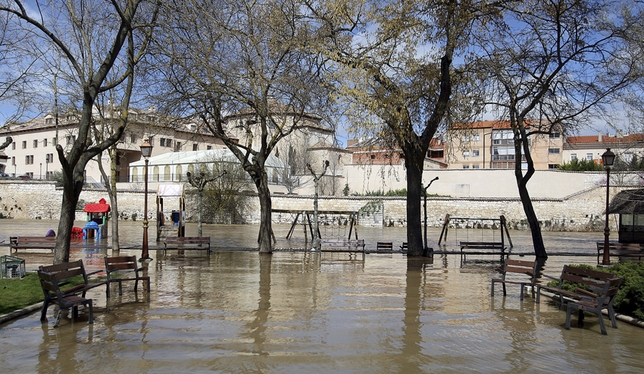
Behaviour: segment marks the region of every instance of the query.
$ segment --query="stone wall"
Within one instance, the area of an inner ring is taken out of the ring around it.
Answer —
[[[534,208],[544,230],[603,231],[605,202],[605,187],[593,187],[563,198],[533,198]],[[3,218],[28,219],[58,219],[60,214],[60,206],[62,199],[62,190],[50,182],[0,180],[0,212]],[[456,217],[496,218],[504,214],[510,228],[527,229],[521,202],[516,198],[461,198],[429,197],[427,200],[428,226],[442,227],[446,213]],[[359,225],[373,225],[402,226],[406,225],[406,204],[404,198],[392,197],[319,197],[319,210],[361,211]],[[120,219],[142,218],[144,192],[131,190],[118,192]],[[274,195],[272,201],[273,209],[296,210],[311,210],[313,206],[313,198],[309,196]],[[105,191],[85,190],[80,197],[84,202],[93,203],[104,197],[109,203],[109,197]],[[247,223],[259,223],[259,204],[257,198],[252,197]],[[196,219],[196,199],[188,193],[186,217],[188,221]],[[148,219],[155,220],[156,196],[154,191],[148,194]],[[287,223],[293,222],[294,214],[276,214],[273,218],[274,222]],[[166,220],[169,218],[170,211],[178,208],[178,202],[165,201]],[[616,194],[627,187],[611,187],[611,197]],[[78,218],[83,221],[85,217],[81,214]]]

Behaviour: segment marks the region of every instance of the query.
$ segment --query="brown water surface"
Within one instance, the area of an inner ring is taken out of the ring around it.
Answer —
[[[0,371],[8,373],[28,372],[51,373],[91,372],[118,373],[141,372],[146,373],[211,372],[234,373],[318,373],[525,372],[641,372],[644,368],[644,330],[618,321],[618,329],[608,328],[608,336],[601,336],[597,319],[587,315],[585,327],[564,330],[565,312],[546,299],[538,306],[531,297],[520,302],[516,288],[509,287],[508,297],[490,297],[490,280],[499,262],[483,256],[463,262],[458,255],[435,256],[433,260],[410,261],[402,254],[368,254],[365,261],[349,261],[345,256],[299,252],[277,252],[270,256],[260,256],[257,252],[217,250],[208,258],[193,254],[163,258],[154,249],[148,271],[152,279],[152,292],[135,294],[127,284],[123,295],[106,300],[104,289],[87,294],[95,300],[95,324],[89,325],[83,312],[77,320],[63,319],[59,328],[53,329],[53,307],[48,313],[48,323],[41,323],[37,312],[0,326]],[[257,233],[257,226],[204,226],[204,233],[213,236],[213,247],[234,249],[253,246]],[[548,246],[590,253],[601,234],[546,234]],[[13,222],[0,220],[0,239],[18,231],[46,232],[54,223],[45,221]],[[360,234],[372,248],[377,240],[390,239],[397,247],[404,237],[404,228],[360,229]],[[544,272],[556,274],[564,263],[595,263],[595,257],[550,256]],[[124,244],[140,245],[140,222],[123,224],[121,236]],[[89,267],[99,268],[103,250],[96,253],[89,250],[72,252],[73,257],[84,258]],[[278,247],[301,246],[303,239],[283,240],[289,226],[277,227]],[[27,269],[51,261],[51,255],[27,255]],[[516,250],[528,249],[529,235],[513,232]],[[187,235],[196,235],[196,227],[188,226]],[[140,254],[136,248],[120,252]],[[430,237],[438,238],[435,229]]]

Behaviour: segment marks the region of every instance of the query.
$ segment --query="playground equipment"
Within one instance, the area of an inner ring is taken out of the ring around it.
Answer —
[[[335,238],[340,239],[345,238],[350,239],[353,234],[356,240],[358,239],[357,224],[358,211],[352,211],[318,210],[319,221],[320,223],[319,231],[323,231],[320,236],[323,239],[331,239]],[[302,224],[305,237],[307,240],[309,233],[313,239],[314,230],[311,218],[314,210],[293,210],[273,209],[272,213],[285,213],[295,215],[289,231],[285,239],[291,238],[300,219]]]
[[[181,237],[185,237],[185,202],[184,185],[159,185],[157,190],[156,203],[157,218],[156,222],[157,234],[156,238],[157,242],[166,237],[170,236]],[[171,210],[170,222],[166,222],[164,211],[164,200],[174,200],[178,206],[178,210]]]
[[[86,239],[93,239],[99,240],[107,237],[108,229],[108,222],[109,218],[108,214],[111,208],[104,198],[101,198],[98,203],[85,204],[84,210],[87,214],[87,223],[83,229],[83,237]]]
[[[454,240],[457,245],[460,241],[481,243],[481,245],[501,243],[502,246],[505,246],[505,240],[506,236],[510,247],[513,246],[507,227],[505,218],[502,214],[499,218],[484,218],[462,217],[452,217],[448,214],[446,214],[442,230],[438,242],[438,246],[447,244],[447,235],[450,227],[454,228]],[[465,230],[464,238],[462,230]]]

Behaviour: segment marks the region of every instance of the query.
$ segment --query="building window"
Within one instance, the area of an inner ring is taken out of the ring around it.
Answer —
[[[22,149],[26,149],[27,147],[27,143],[26,141],[22,141]]]
[[[549,148],[549,154],[558,154],[560,153],[560,149],[558,148]]]
[[[132,134],[130,136],[130,142],[134,144],[137,143],[137,139],[136,135]]]
[[[12,157],[12,166],[15,166],[16,164],[15,157],[16,156]]]
[[[38,140],[33,140],[33,148],[38,148]]]
[[[48,153],[50,154],[46,154],[46,163],[53,163],[53,153]]]
[[[160,138],[160,146],[165,146],[165,143],[166,139],[164,138]]]
[[[478,169],[481,167],[479,165],[475,164],[476,165],[472,165],[472,169]]]
[[[57,138],[55,137],[53,138],[52,139],[52,145],[55,146],[59,143],[57,143]]]
[[[556,132],[555,133],[551,133],[549,134],[549,138],[553,139],[558,138],[560,137],[560,133]]]
[[[43,147],[47,147],[48,143],[48,139],[46,138],[44,138],[43,141]]]
[[[27,164],[29,165],[34,163],[34,156],[32,155],[29,155],[25,156],[25,164]]]
[[[46,124],[49,125],[53,124],[53,118],[47,118],[45,121]]]
[[[548,169],[557,169],[559,165],[557,164],[548,164]]]
[[[480,150],[472,150],[472,156],[475,157],[479,157],[480,155]]]
[[[478,134],[474,134],[472,138],[474,139],[472,140],[476,142],[480,141],[480,134],[476,133]]]
[[[198,151],[198,144],[196,143],[194,143],[192,147],[193,152],[194,151]]]
[[[66,145],[70,145],[68,144],[73,143],[75,142],[75,136],[73,135],[67,135],[66,138]]]
[[[463,168],[464,169],[468,169],[471,167],[468,165],[463,165],[462,169]]]
[[[469,150],[465,150],[465,152],[464,150],[462,154],[463,156],[464,157],[468,157],[470,156],[470,152]]]
[[[593,160],[593,154],[591,153],[587,153],[586,156],[586,160],[591,161]]]
[[[178,151],[182,151],[181,150],[182,143],[180,142],[175,142],[175,151],[180,152]]]
[[[12,150],[15,150],[16,148],[16,143],[14,142],[12,142]]]
[[[577,159],[577,155],[576,153],[572,153],[571,155],[570,153],[570,161],[576,160]]]
[[[160,138],[160,146],[165,147],[172,147],[172,139],[166,138]]]

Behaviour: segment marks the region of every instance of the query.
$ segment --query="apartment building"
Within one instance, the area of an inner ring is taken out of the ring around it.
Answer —
[[[9,176],[44,180],[49,179],[54,172],[62,169],[55,146],[60,143],[65,151],[70,151],[78,133],[78,113],[69,112],[58,116],[53,113],[21,123],[8,123],[0,129],[0,137],[12,136],[14,142],[5,149],[7,160],[5,171]],[[153,107],[146,110],[130,109],[127,127],[117,146],[117,181],[129,181],[129,164],[141,159],[140,145],[147,139],[154,146],[152,156],[170,152],[207,150],[225,147],[219,138],[199,130],[195,124],[179,121],[175,118],[161,115]],[[87,164],[85,172],[86,183],[90,184],[103,182],[98,165],[99,157]],[[108,133],[117,121],[118,112],[103,111],[103,116],[96,116],[98,126]],[[109,170],[110,156],[105,151],[100,159],[105,169]]]
[[[508,121],[495,121],[475,122],[461,128],[452,129],[446,134],[445,159],[450,169],[514,169],[517,160],[514,147],[513,134]],[[564,138],[560,132],[554,132],[550,134],[532,137],[530,147],[535,169],[542,170],[555,169],[562,161]],[[526,160],[520,160],[523,164]]]
[[[563,162],[569,162],[574,159],[583,159],[593,161],[598,164],[601,164],[601,156],[609,147],[621,161],[629,162],[635,155],[639,159],[644,158],[644,134],[637,134],[623,135],[618,133],[612,136],[599,133],[598,135],[580,136],[571,136],[566,138],[563,150]]]

